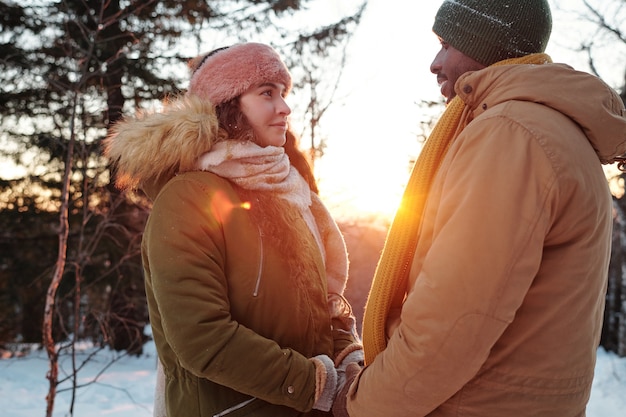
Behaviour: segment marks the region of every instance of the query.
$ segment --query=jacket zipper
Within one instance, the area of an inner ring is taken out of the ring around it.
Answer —
[[[259,230],[259,245],[260,249],[259,264],[257,276],[256,283],[253,294],[254,297],[258,296],[262,272],[264,254],[262,236],[260,229]],[[213,415],[213,417],[222,417],[227,415],[246,406],[255,400],[256,400],[256,396],[245,401],[228,408],[218,413]]]
[[[213,417],[221,417],[229,414],[244,407],[252,402],[257,399],[254,397],[243,402],[233,406],[218,413],[213,415]]]
[[[253,294],[253,297],[257,297],[258,295],[260,284],[262,274],[262,270],[264,258],[264,252],[262,236],[260,229],[259,230],[259,245],[260,249],[259,264],[257,276],[256,283]]]

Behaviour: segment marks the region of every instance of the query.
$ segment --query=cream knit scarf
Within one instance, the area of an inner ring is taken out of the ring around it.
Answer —
[[[458,95],[450,103],[428,138],[414,166],[400,204],[387,236],[381,257],[378,264],[368,298],[363,321],[363,341],[366,364],[371,363],[377,355],[385,349],[387,344],[386,329],[387,316],[391,308],[401,307],[407,290],[408,274],[417,244],[419,228],[422,220],[423,211],[431,185],[439,167],[450,145],[467,124],[467,117],[469,113]],[[501,61],[492,65],[541,64],[552,62],[547,54],[533,54],[523,57]]]
[[[307,209],[311,204],[310,190],[306,182],[290,164],[289,158],[285,153],[283,147],[261,147],[250,141],[241,141],[227,140],[215,144],[210,151],[201,156],[198,160],[197,167],[202,170],[209,171],[229,180],[245,189],[271,192],[295,205],[302,211]]]
[[[347,278],[347,255],[343,238],[336,224],[328,211],[317,195],[311,191],[307,183],[296,169],[292,167],[283,147],[261,147],[250,141],[240,141],[228,140],[214,144],[210,151],[204,154],[198,160],[196,168],[214,173],[233,182],[244,189],[266,191],[286,200],[297,207],[306,222],[318,245],[325,263],[328,292],[332,293],[343,294]]]

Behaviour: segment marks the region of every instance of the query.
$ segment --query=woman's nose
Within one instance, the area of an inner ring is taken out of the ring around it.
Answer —
[[[284,99],[284,98],[281,97],[281,102],[279,106],[279,112],[283,114],[288,115],[291,113],[291,109]]]

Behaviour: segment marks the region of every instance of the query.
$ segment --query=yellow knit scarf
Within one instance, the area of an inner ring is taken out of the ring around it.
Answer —
[[[378,354],[386,348],[387,342],[385,327],[387,317],[391,307],[401,307],[407,290],[408,275],[415,251],[424,208],[432,182],[443,159],[450,145],[467,124],[467,112],[463,101],[457,96],[449,104],[427,140],[414,166],[400,204],[388,233],[382,254],[377,267],[366,305],[363,323],[363,341],[366,364],[371,363]],[[491,66],[521,64],[541,64],[553,62],[547,54],[533,54],[524,57],[511,59],[498,62]]]

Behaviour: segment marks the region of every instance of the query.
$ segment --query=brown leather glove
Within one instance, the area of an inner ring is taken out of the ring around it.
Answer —
[[[349,417],[347,409],[347,398],[348,390],[362,369],[357,362],[350,362],[345,369],[345,379],[343,385],[339,387],[337,395],[332,407],[332,412],[335,417]]]

